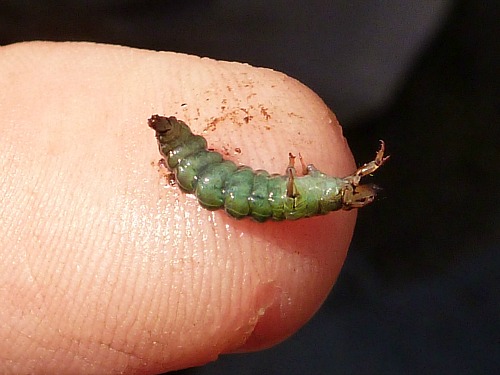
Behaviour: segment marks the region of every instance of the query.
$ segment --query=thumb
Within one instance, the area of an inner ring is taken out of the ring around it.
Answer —
[[[338,212],[325,216],[291,222],[257,223],[247,219],[236,221],[221,211],[205,211],[194,198],[167,184],[156,164],[160,157],[153,132],[146,124],[152,113],[176,116],[191,125],[193,132],[206,136],[209,145],[229,159],[255,168],[284,174],[289,152],[299,153],[326,173],[343,176],[353,171],[355,165],[335,117],[316,95],[295,80],[274,71],[171,53],[158,53],[121,47],[76,43],[27,43],[0,48],[0,80],[3,94],[0,98],[0,167],[2,171],[0,221],[0,343],[2,372],[129,372],[156,373],[198,365],[214,359],[221,353],[262,349],[283,340],[304,324],[320,306],[331,288],[343,262],[356,220],[354,212]]]

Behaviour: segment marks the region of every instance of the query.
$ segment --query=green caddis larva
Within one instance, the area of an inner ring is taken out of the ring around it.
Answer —
[[[224,209],[230,216],[239,219],[249,216],[260,223],[270,219],[277,221],[286,220],[294,220],[323,214],[341,209],[346,210],[362,207],[372,202],[377,194],[371,185],[360,185],[361,178],[376,171],[389,157],[384,157],[385,146],[383,141],[373,161],[365,164],[350,175],[342,178],[329,176],[321,172],[311,164],[306,165],[299,154],[299,159],[302,166],[303,176],[297,176],[294,164],[296,157],[289,153],[289,162],[285,175],[271,174],[263,170],[254,170],[246,166],[238,166],[232,161],[224,160],[221,154],[207,149],[207,142],[202,136],[193,134],[187,124],[173,117],[165,117],[154,114],[148,121],[149,126],[155,130],[160,152],[168,169],[175,174],[175,178],[179,186],[184,192],[194,194],[202,206],[210,210]]]

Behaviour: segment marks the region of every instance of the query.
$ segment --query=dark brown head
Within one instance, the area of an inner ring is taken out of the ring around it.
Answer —
[[[167,118],[168,117],[161,116],[157,114],[153,115],[152,115],[150,119],[148,119],[148,125],[158,133],[166,133],[170,131],[178,121],[175,117],[172,116]]]

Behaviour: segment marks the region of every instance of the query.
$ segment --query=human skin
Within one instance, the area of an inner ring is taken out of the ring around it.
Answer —
[[[209,146],[235,162],[271,172],[284,173],[290,152],[302,154],[307,162],[332,175],[343,176],[352,173],[356,165],[336,119],[317,95],[295,80],[272,70],[184,55],[84,43],[47,43],[37,42],[0,47],[0,373],[157,373],[204,364],[217,358],[218,354],[267,348],[289,337],[317,311],[332,287],[345,258],[355,223],[356,211],[340,211],[324,216],[295,221],[257,223],[249,219],[235,220],[221,211],[206,211],[196,200],[170,185],[157,162],[160,158],[153,131],[146,124],[151,114],[173,115],[187,122],[194,132],[206,136]]]

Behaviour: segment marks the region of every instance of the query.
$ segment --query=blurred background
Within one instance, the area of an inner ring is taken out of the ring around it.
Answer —
[[[391,160],[377,175],[377,184],[383,186],[382,198],[359,213],[356,233],[340,278],[322,309],[302,330],[285,342],[264,352],[222,356],[216,363],[176,373],[202,375],[231,374],[494,374],[500,370],[500,201],[499,60],[499,1],[451,0],[385,0],[374,2],[329,1],[197,0],[172,1],[104,0],[58,1],[2,0],[0,4],[0,45],[29,40],[90,41],[188,53],[220,59],[246,62],[279,70],[305,83],[320,95],[339,118],[357,161],[371,160],[379,138],[386,141]]]

